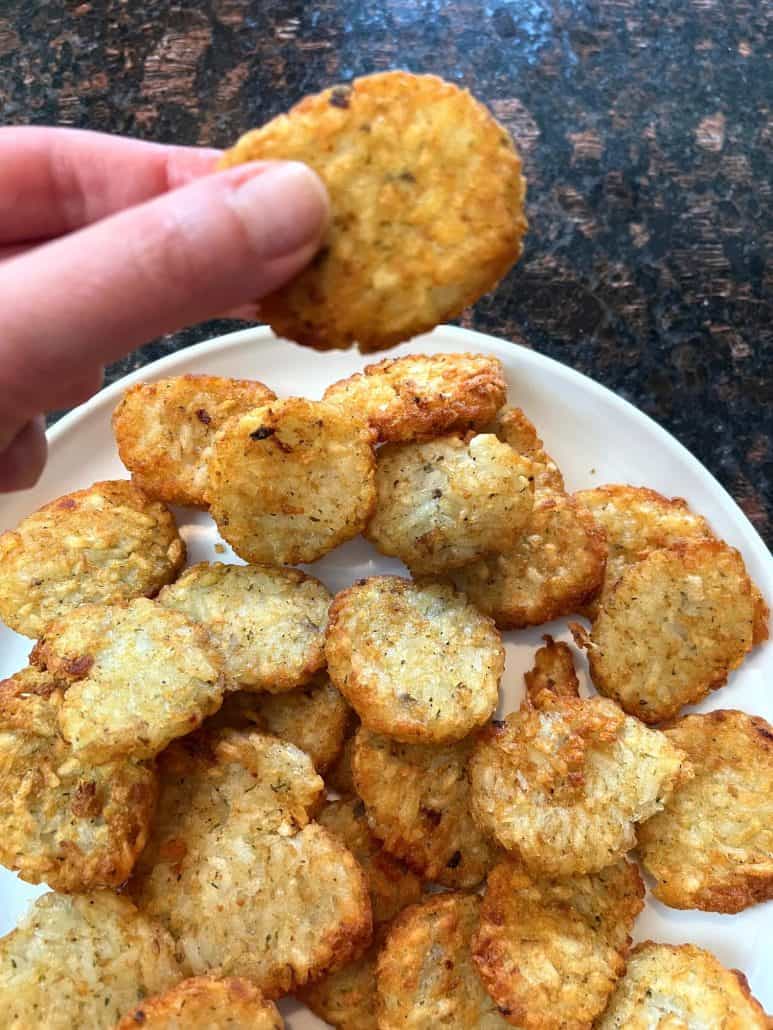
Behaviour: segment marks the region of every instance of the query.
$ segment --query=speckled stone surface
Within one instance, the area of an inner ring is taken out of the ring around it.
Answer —
[[[390,0],[309,3],[220,0],[179,5],[143,0],[72,3],[25,0],[0,6],[0,106],[4,122],[74,125],[175,143],[221,145],[284,109],[303,94],[355,75],[395,67],[436,73],[471,88],[511,131],[523,153],[528,180],[531,229],[524,258],[499,289],[463,318],[463,324],[534,347],[597,379],[654,417],[699,457],[730,491],[769,544],[773,539],[773,276],[766,256],[773,238],[770,37],[773,7],[753,0],[599,0],[595,2]],[[234,323],[211,323],[150,344],[108,371],[110,379],[177,348],[234,327]]]

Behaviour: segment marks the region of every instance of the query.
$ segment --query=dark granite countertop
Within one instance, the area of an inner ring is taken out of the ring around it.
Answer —
[[[725,485],[769,544],[773,538],[773,282],[766,252],[773,238],[770,37],[773,8],[750,0],[496,0],[348,0],[307,3],[302,0],[217,0],[179,5],[144,0],[91,2],[24,1],[0,5],[0,103],[4,122],[73,125],[175,143],[224,145],[309,92],[356,75],[393,67],[432,72],[470,87],[511,131],[522,152],[529,184],[530,233],[525,256],[499,289],[462,318],[462,323],[534,347],[597,379],[644,410],[676,435]],[[107,371],[111,379],[182,346],[232,328],[234,323],[211,323],[154,342]]]

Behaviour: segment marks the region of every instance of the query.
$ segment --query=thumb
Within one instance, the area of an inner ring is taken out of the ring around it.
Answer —
[[[5,428],[21,425],[41,411],[79,403],[94,389],[94,369],[123,355],[153,337],[259,298],[296,274],[313,257],[328,222],[328,201],[320,179],[303,164],[282,162],[245,165],[205,177],[7,261],[0,266],[0,310],[4,312],[0,352],[0,390]]]

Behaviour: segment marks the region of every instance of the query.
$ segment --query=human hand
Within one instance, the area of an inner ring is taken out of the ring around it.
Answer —
[[[33,486],[45,465],[46,450],[43,411],[80,404],[100,388],[103,366],[157,335],[233,310],[266,294],[297,273],[315,253],[329,217],[324,185],[307,167],[296,163],[257,162],[212,174],[218,151],[160,145],[76,130],[0,127],[0,444],[0,493]]]

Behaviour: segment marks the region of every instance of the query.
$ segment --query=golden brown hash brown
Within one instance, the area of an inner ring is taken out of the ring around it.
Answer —
[[[669,498],[651,489],[629,485],[611,484],[577,492],[574,497],[591,511],[606,533],[608,548],[607,566],[600,600],[604,600],[613,588],[626,568],[640,560],[653,550],[661,549],[681,540],[712,538],[714,534],[706,519],[690,510],[683,498]],[[598,613],[598,599],[589,606],[592,614]]]
[[[453,574],[454,580],[480,610],[493,618],[500,629],[515,629],[543,623],[579,610],[595,594],[603,579],[606,556],[605,535],[588,511],[571,498],[558,494],[537,503],[516,547],[504,554],[488,555]]]
[[[505,407],[498,414],[493,424],[484,431],[495,433],[499,439],[510,446],[519,454],[526,457],[532,462],[534,478],[534,497],[535,505],[543,500],[564,492],[564,482],[562,474],[551,456],[547,453],[534,425],[530,421],[520,408]]]
[[[764,719],[738,711],[719,710],[703,715],[688,715],[664,730],[670,741],[687,753],[696,776],[670,798],[663,810],[640,828],[638,852],[648,872],[658,881],[653,894],[671,907],[734,913],[773,897],[773,728]]]
[[[115,1030],[135,1030],[139,1026],[145,1030],[282,1030],[284,1023],[275,1005],[264,999],[259,990],[247,980],[236,978],[221,979],[205,975],[184,980],[162,994],[143,1001],[132,1009],[118,1025]]]
[[[331,606],[326,645],[329,676],[370,730],[402,740],[442,743],[463,737],[490,717],[497,704],[499,682],[504,666],[504,648],[494,625],[449,584],[426,581],[418,583],[388,575],[359,581],[336,596]]]
[[[326,388],[324,398],[364,417],[376,434],[378,442],[408,442],[435,437],[451,431],[463,432],[479,428],[491,419],[506,398],[506,383],[502,363],[492,356],[466,353],[442,353],[431,355],[411,355],[367,365],[364,370]]]
[[[606,533],[609,551],[602,594],[587,606],[587,615],[596,616],[599,604],[612,590],[626,568],[642,559],[653,550],[666,548],[683,541],[712,538],[716,537],[706,519],[690,510],[683,498],[667,498],[651,489],[626,485],[609,485],[577,492],[574,497],[591,511]],[[755,646],[768,639],[769,608],[757,586],[752,584],[755,606],[753,641]]]
[[[141,596],[154,596],[161,587],[175,579],[185,561],[185,547],[170,511],[162,504],[152,500],[129,481],[104,481],[52,501],[25,518],[14,531],[0,533],[0,616],[13,630],[37,639],[47,623],[84,603],[111,604]]]
[[[48,674],[29,668],[0,683],[0,861],[30,883],[43,883],[63,892],[80,892],[99,887],[117,887],[127,879],[136,859],[146,843],[157,796],[156,772],[147,764],[123,757],[102,765],[92,765],[77,758],[59,734],[58,720],[63,694]]]
[[[388,923],[375,928],[371,945],[361,957],[334,972],[315,981],[296,992],[298,998],[318,1017],[338,1030],[378,1030],[377,993],[377,960],[389,928]]]
[[[652,553],[623,572],[614,590],[605,599],[589,633],[574,626],[576,642],[587,649],[591,677],[597,689],[617,702],[627,712],[651,724],[675,716],[684,705],[695,703],[722,685],[752,647],[756,600],[740,553],[722,542],[714,539],[679,543]]]
[[[486,988],[509,1023],[524,1030],[589,1030],[603,1009],[619,977],[623,974],[634,921],[644,905],[645,888],[636,864],[621,860],[598,873],[549,881],[529,875],[518,862],[504,861],[490,873],[480,915],[480,925],[472,940],[473,959]]]
[[[324,664],[324,639],[330,595],[322,583],[298,570],[268,565],[230,565],[203,562],[190,568],[174,583],[163,589],[157,600],[162,606],[180,611],[205,626],[224,658],[224,671],[231,687],[274,693],[290,690],[308,681]]]
[[[509,1025],[485,990],[472,961],[470,942],[478,923],[481,901],[477,896],[445,892],[409,908],[393,923],[378,960],[378,1030],[434,1030],[441,1026],[450,1030],[505,1030]]]
[[[696,1028],[717,1028],[723,1030],[768,1030],[773,1024],[751,994],[745,977],[739,971],[727,969],[709,952],[690,944],[675,946],[647,941],[637,945],[630,953],[626,974],[619,982],[606,1010],[597,1025],[597,1030],[673,1030]]]
[[[88,894],[71,896],[48,893],[37,900],[15,930],[0,940],[0,1009],[4,1030],[74,1030],[111,1030],[122,1017],[147,996],[167,990],[181,979],[171,938],[160,926],[143,916],[128,899],[104,890]]]
[[[531,702],[537,707],[555,697],[566,697],[575,698],[579,697],[579,682],[570,648],[564,642],[557,642],[549,635],[544,635],[544,645],[535,652],[533,668],[524,674],[527,695]]]
[[[616,861],[636,844],[636,826],[658,812],[689,771],[685,755],[662,734],[623,714],[615,704],[603,698],[581,699],[541,692],[537,709],[527,705],[479,734],[470,762],[472,814],[482,831],[493,835],[505,849],[517,853],[529,870],[549,877],[596,871]]]
[[[172,504],[206,508],[207,465],[211,446],[216,434],[229,418],[275,399],[274,393],[260,382],[205,375],[188,374],[135,385],[128,389],[113,414],[112,424],[120,458],[132,475],[132,480],[150,496]]]
[[[319,823],[332,833],[338,836],[363,869],[369,888],[374,925],[382,924],[392,919],[406,906],[417,901],[421,894],[421,880],[398,860],[387,852],[370,830],[364,803],[359,799],[344,800],[328,801],[317,816]]]
[[[395,71],[371,75],[306,98],[286,113],[242,137],[221,159],[223,169],[254,160],[296,160],[308,164],[322,179],[330,196],[331,220],[316,258],[298,276],[260,302],[260,314],[279,335],[319,349],[347,348],[356,341],[363,352],[378,350],[420,334],[453,317],[492,288],[519,258],[527,225],[523,210],[525,189],[520,160],[507,133],[468,92],[435,77]]]
[[[281,694],[258,694],[242,691],[227,695],[221,708],[207,723],[207,728],[259,728],[293,744],[309,755],[317,772],[324,773],[340,754],[353,722],[353,711],[337,689],[331,684],[326,672],[320,672],[306,685]]]
[[[532,465],[491,434],[478,434],[466,439],[454,434],[419,443],[387,444],[378,450],[376,466],[377,505],[365,534],[380,552],[401,559],[416,574],[440,572],[468,564],[489,551],[505,551],[516,546],[533,507]]]
[[[500,854],[500,849],[477,828],[471,816],[468,764],[473,742],[471,738],[443,746],[403,744],[361,728],[356,735],[353,758],[353,776],[356,790],[364,802],[371,829],[389,851],[402,859],[421,876],[449,887],[472,888],[481,882]]]
[[[371,430],[336,405],[291,397],[251,411],[228,422],[214,442],[209,465],[209,501],[212,515],[222,536],[245,561],[290,564],[314,561],[363,530],[375,506],[374,460]]]
[[[220,707],[225,686],[221,658],[204,627],[145,598],[117,606],[83,605],[49,625],[30,656],[31,664],[46,671],[66,691],[59,715],[60,732],[80,758],[100,762],[127,755],[137,758],[151,758],[176,737],[189,733]]]
[[[307,756],[292,745],[264,734],[227,731],[215,735],[202,734],[176,742],[160,756],[161,795],[152,839],[139,861],[129,888],[141,909],[164,924],[176,939],[177,953],[186,975],[245,976],[272,999],[357,957],[370,941],[371,913],[365,875],[340,840],[308,818],[324,787]]]

